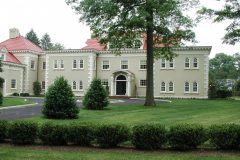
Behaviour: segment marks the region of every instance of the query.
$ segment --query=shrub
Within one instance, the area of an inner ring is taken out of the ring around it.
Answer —
[[[101,147],[106,148],[115,147],[119,144],[128,140],[130,136],[130,133],[129,128],[122,124],[103,124],[105,125],[101,125],[96,129],[96,133],[95,134],[97,142],[100,146]]]
[[[211,144],[213,144],[216,148],[221,149],[235,149],[239,147],[240,143],[240,125],[232,124],[224,124],[222,125],[214,125],[210,127],[209,135]]]
[[[223,89],[219,89],[218,91],[217,89],[216,95],[217,93],[217,98],[225,98],[233,96],[232,95],[232,91],[231,90]]]
[[[29,121],[23,120],[19,120],[11,123],[10,124],[8,131],[8,135],[11,140],[13,144],[34,144],[35,140],[37,139],[37,135],[38,127],[37,123]]]
[[[19,96],[19,93],[16,93],[16,92],[11,95],[13,96]]]
[[[91,141],[95,140],[94,139],[94,128],[93,124],[87,123],[72,123],[68,128],[68,130],[67,137],[66,137],[68,142],[82,146],[86,146],[90,145]]]
[[[194,149],[196,148],[207,140],[207,133],[206,129],[203,128],[203,126],[194,124],[179,124],[181,125],[177,125],[170,127],[170,130],[168,134],[168,138],[169,144],[172,148],[182,150],[190,149]]]
[[[51,145],[66,145],[67,143],[66,139],[67,131],[67,126],[65,125],[60,124],[56,124],[52,122],[48,122],[41,125],[39,131],[39,137],[44,144]]]
[[[234,85],[234,96],[240,96],[240,80],[238,80]]]
[[[39,96],[41,92],[41,86],[40,82],[36,81],[34,82],[33,83],[33,88],[34,94],[35,96]]]
[[[4,141],[4,140],[6,137],[7,129],[7,125],[8,125],[7,121],[3,120],[0,120],[0,142]]]
[[[94,79],[91,83],[91,84],[85,96],[84,95],[83,104],[87,109],[101,110],[109,104],[108,97],[106,90],[102,85],[100,79]]]
[[[20,96],[25,97],[29,97],[31,95],[28,93],[20,93]]]
[[[70,86],[67,81],[62,77],[60,77],[55,80],[54,84],[49,87],[47,92],[45,96],[45,100],[44,105],[42,112],[47,118],[65,119],[68,118],[76,118],[78,117],[79,109],[77,106],[75,98]]]
[[[157,124],[140,124],[142,125],[137,125],[133,127],[133,131],[132,140],[133,145],[138,149],[143,149],[152,150],[161,148],[163,144],[167,141],[167,136],[166,138],[167,132],[167,131],[163,125]]]
[[[0,107],[3,103],[3,96],[1,92],[0,93]]]

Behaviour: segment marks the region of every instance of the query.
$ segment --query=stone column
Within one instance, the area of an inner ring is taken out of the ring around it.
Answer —
[[[114,79],[112,74],[110,81],[111,81],[111,88],[110,95],[113,96],[114,94]]]

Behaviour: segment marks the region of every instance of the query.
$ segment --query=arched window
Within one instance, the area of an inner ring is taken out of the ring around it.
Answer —
[[[185,82],[185,92],[190,92],[190,89],[189,82]]]
[[[122,80],[126,80],[126,77],[124,75],[120,75],[117,77],[118,78],[116,79],[121,81]]]
[[[165,82],[161,82],[161,92],[166,92],[166,83]]]
[[[198,92],[198,83],[197,82],[193,82],[193,92]]]
[[[166,59],[162,59],[161,62],[161,68],[166,68]]]
[[[72,89],[75,90],[77,89],[77,86],[76,81],[73,81],[72,84]]]
[[[185,58],[185,68],[190,68],[190,62],[189,58]]]
[[[195,58],[193,60],[193,66],[194,68],[198,68],[198,60],[199,59]]]
[[[169,92],[174,92],[174,86],[173,82],[169,82],[169,84],[168,88]]]

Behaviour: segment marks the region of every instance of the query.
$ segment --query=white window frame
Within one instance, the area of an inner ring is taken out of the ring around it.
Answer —
[[[142,70],[146,70],[147,68],[147,60],[140,60],[139,65],[139,69]]]
[[[167,89],[166,84],[166,82],[162,81],[160,84],[160,92],[165,93],[166,93],[166,87]],[[165,83],[164,84],[164,86],[161,84]],[[164,87],[164,91],[163,89],[162,91],[163,88]]]
[[[170,59],[172,60],[169,60],[169,66],[168,64],[169,69],[174,69],[175,67],[175,63],[174,59]],[[172,68],[171,66],[172,63]]]
[[[102,70],[110,70],[110,61],[108,60],[103,60],[102,63]],[[109,64],[104,64],[104,62],[107,62]],[[106,68],[104,68],[104,66],[109,66]]]
[[[64,60],[60,60],[58,61],[59,63],[59,69],[64,69]]]
[[[128,60],[121,60],[121,67],[120,65],[121,70],[128,70],[129,68],[129,64]],[[123,62],[127,62],[127,64],[123,64]],[[122,66],[126,66],[126,68],[125,68]]]
[[[198,93],[198,82],[194,81],[193,83],[192,92],[194,93]],[[196,91],[194,90],[195,88],[196,87]],[[195,85],[196,83],[196,86]]]
[[[43,61],[42,64],[42,70],[46,70],[46,61]]]
[[[75,58],[72,62],[72,69],[77,69],[77,64],[78,66],[77,61]]]
[[[140,79],[139,82],[139,87],[146,87],[147,83],[146,79]],[[145,84],[145,85],[144,86],[144,84]]]
[[[72,90],[75,91],[77,90],[77,82],[76,81],[72,81]]]
[[[161,60],[161,64],[160,65],[161,69],[166,69],[166,59],[164,58],[162,59]],[[164,68],[163,66],[164,64]]]
[[[184,68],[186,69],[190,69],[190,63],[191,65],[190,60],[190,58],[186,57],[184,60]],[[188,67],[186,67],[186,66],[187,62],[188,64]],[[188,62],[185,60],[189,59],[188,60]]]
[[[79,82],[78,89],[81,91],[83,91],[83,81],[81,79]]]
[[[185,81],[184,84],[184,93],[190,93],[190,83],[187,81]],[[188,83],[188,91],[186,91],[186,83]]]
[[[46,85],[45,81],[42,81],[41,84],[41,89],[44,90],[45,90]]]
[[[54,69],[58,69],[58,60],[54,60],[53,67]]]
[[[198,58],[194,57],[193,60],[193,67],[194,69],[198,69],[199,67]],[[195,68],[195,63],[197,66]],[[196,59],[196,63],[195,61]]]
[[[33,70],[35,70],[35,62],[36,61],[32,60],[30,62],[30,68]]]
[[[15,79],[11,79],[11,89],[17,89],[17,80]],[[15,81],[14,86],[13,88],[13,81]]]
[[[174,91],[174,85],[173,81],[170,81],[168,84],[168,92],[173,93]],[[172,87],[172,91],[170,91],[170,87]],[[172,86],[169,84],[172,83]]]
[[[101,79],[101,84],[104,86],[109,86],[109,84],[108,79]]]
[[[81,59],[79,61],[79,69],[84,69],[84,61],[85,60]]]

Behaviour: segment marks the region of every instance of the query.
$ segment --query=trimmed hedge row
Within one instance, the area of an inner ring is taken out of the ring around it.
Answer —
[[[106,148],[109,148],[119,146],[122,142],[131,141],[134,147],[138,149],[155,150],[163,147],[181,150],[195,149],[207,141],[209,141],[212,146],[218,149],[240,149],[240,125],[232,124],[214,125],[208,128],[204,128],[203,126],[195,124],[182,124],[173,126],[168,129],[162,125],[158,124],[142,124],[133,126],[131,129],[122,124],[105,124],[97,126],[91,123],[81,123],[59,124],[51,122],[44,123],[40,125],[34,122],[23,120],[19,120],[11,122],[0,120],[0,143],[9,138],[11,143],[20,145],[23,144],[34,144],[35,142],[40,140],[44,145],[65,145],[72,144],[82,146],[89,146],[93,144]]]

